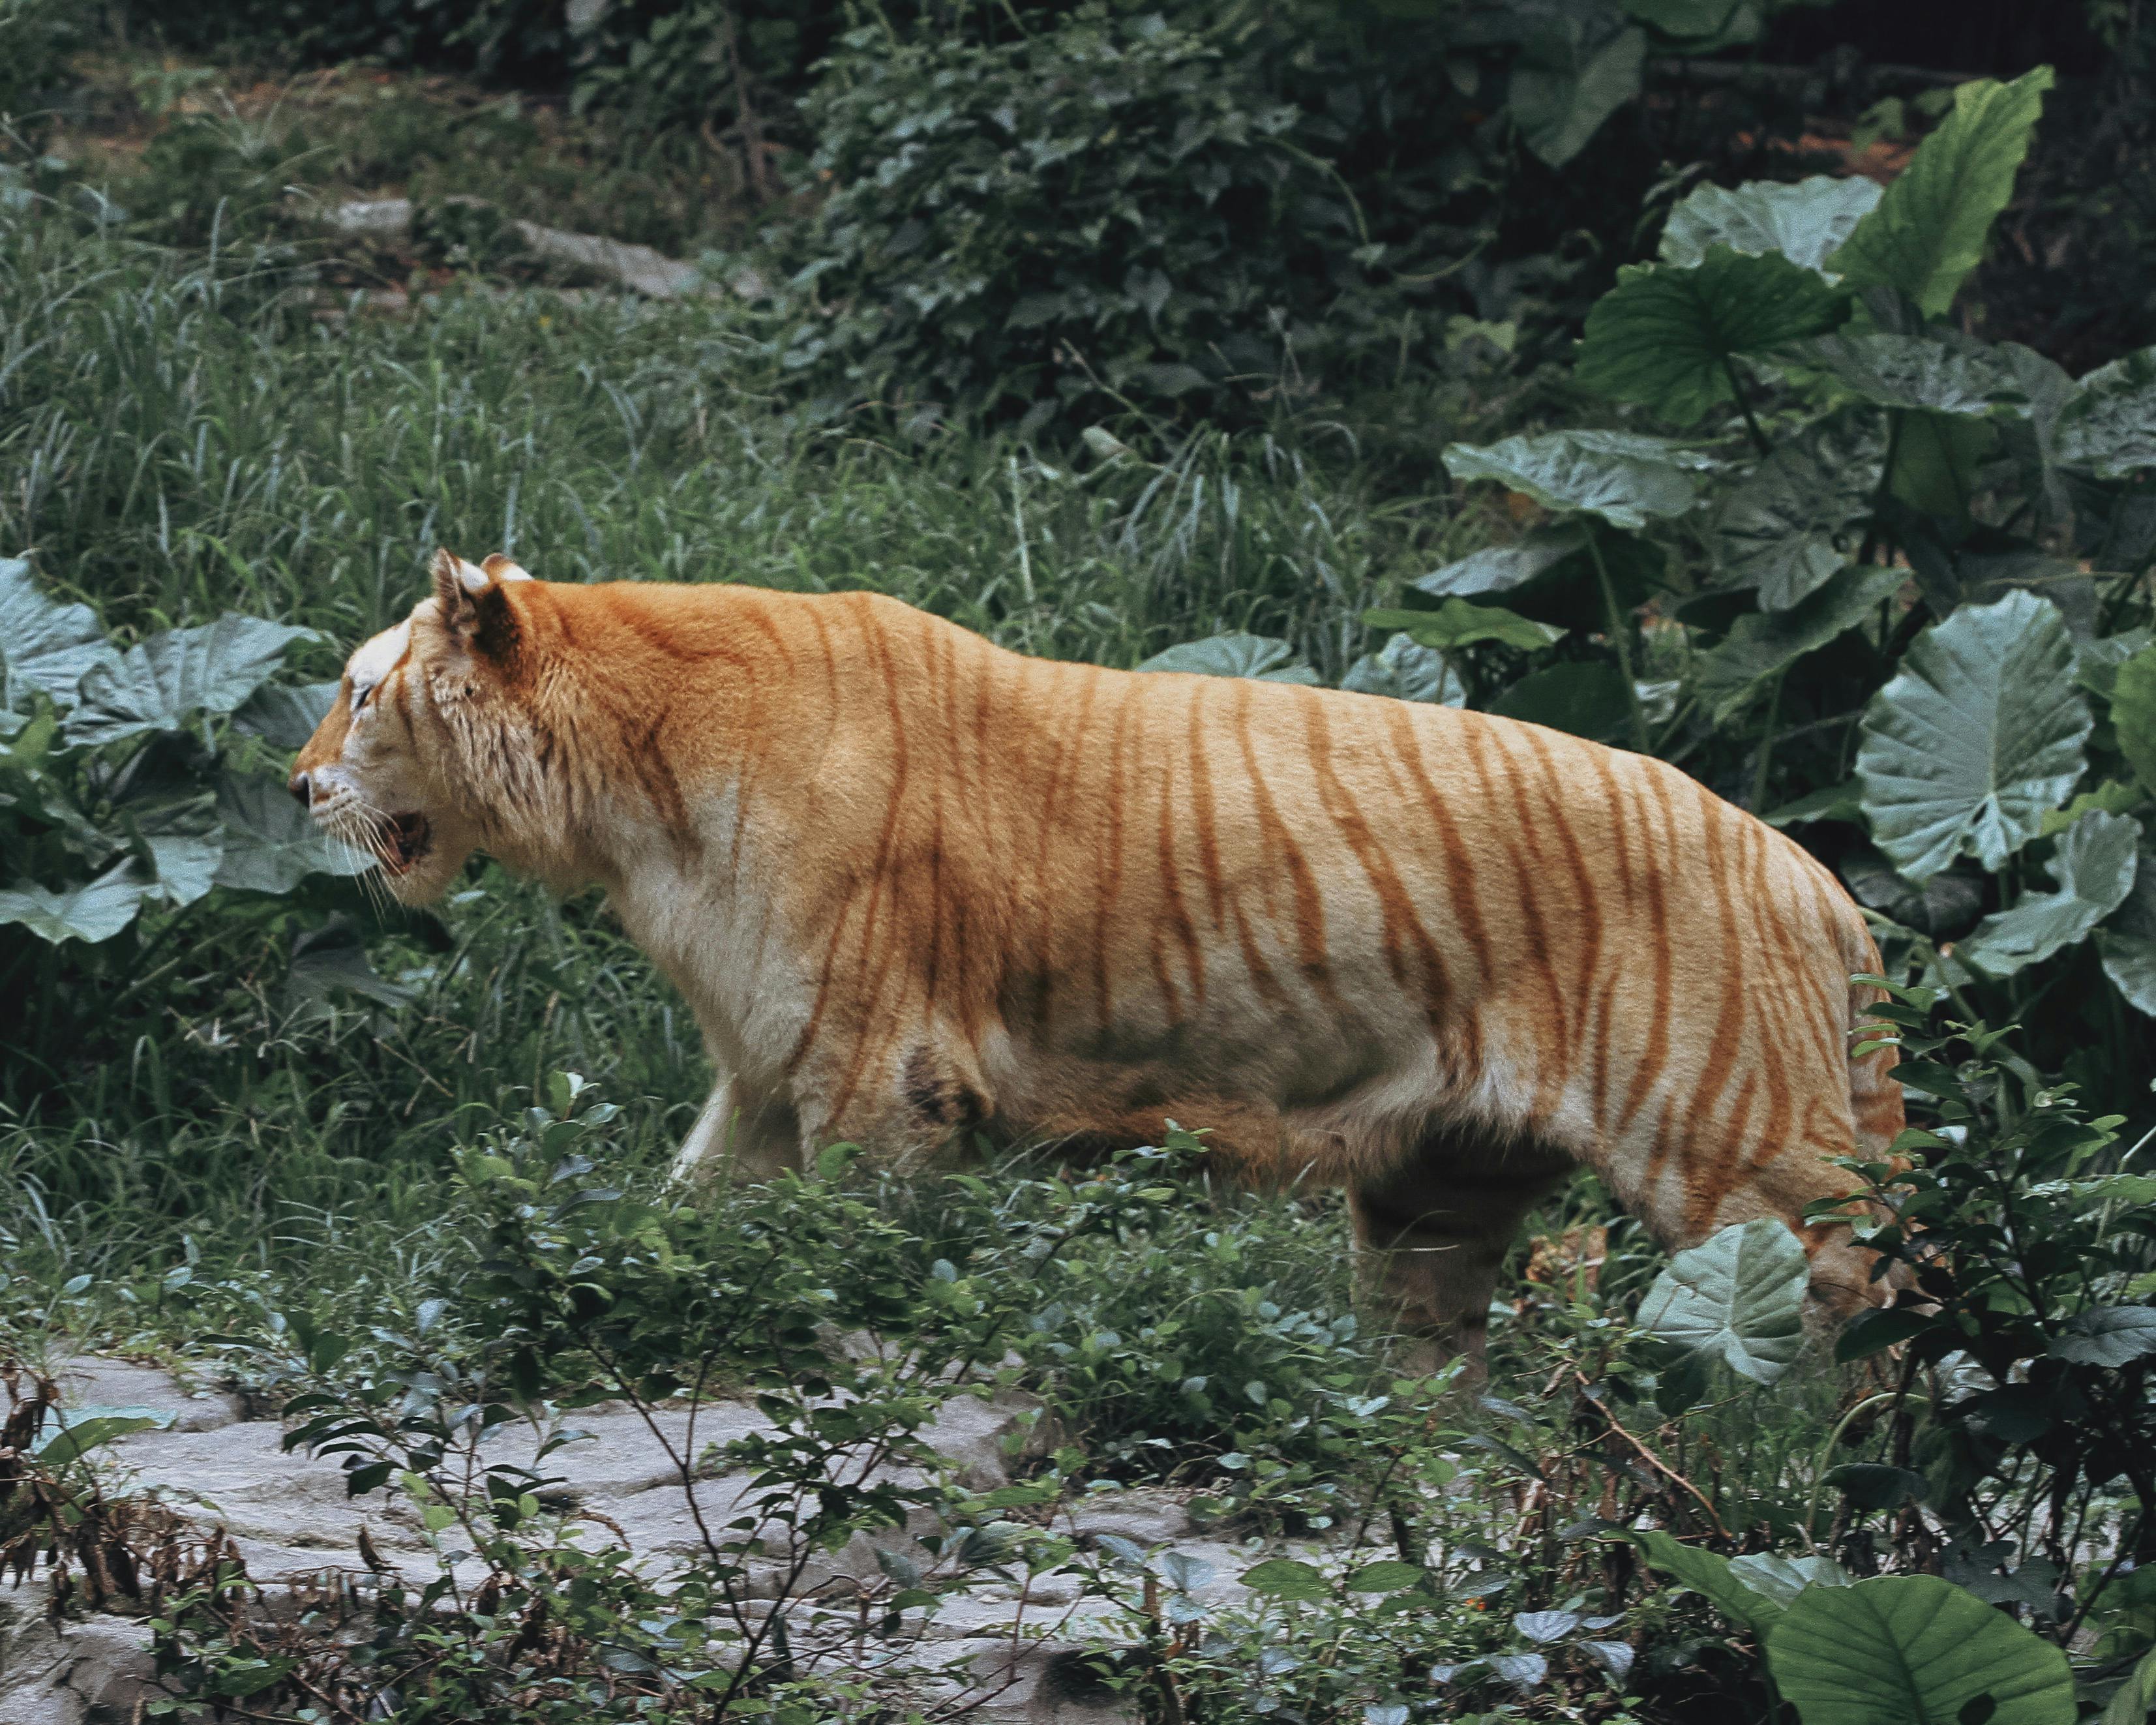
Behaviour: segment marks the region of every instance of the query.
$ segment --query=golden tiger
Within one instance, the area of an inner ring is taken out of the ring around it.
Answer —
[[[696,1012],[717,1082],[676,1163],[690,1178],[723,1163],[764,1175],[839,1140],[904,1160],[968,1132],[1106,1146],[1157,1142],[1167,1120],[1210,1130],[1211,1156],[1245,1179],[1344,1186],[1358,1233],[1410,1326],[1477,1358],[1500,1261],[1526,1212],[1582,1163],[1671,1248],[1758,1215],[1784,1219],[1808,1241],[1815,1298],[1836,1314],[1873,1299],[1870,1253],[1802,1212],[1852,1183],[1829,1158],[1884,1154],[1903,1117],[1889,1048],[1851,1062],[1846,1038],[1872,996],[1850,979],[1879,963],[1862,916],[1830,873],[1794,843],[1661,762],[1487,714],[1300,685],[1034,660],[888,598],[696,585],[545,583],[498,554],[477,567],[439,553],[430,598],[351,656],[337,702],[297,758],[290,785],[324,830],[371,849],[398,899],[437,896],[479,849],[562,891],[593,884]]]

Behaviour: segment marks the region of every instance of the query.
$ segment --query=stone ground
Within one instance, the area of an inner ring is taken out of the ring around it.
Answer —
[[[161,1426],[118,1440],[109,1449],[132,1490],[151,1494],[201,1527],[226,1529],[254,1580],[272,1589],[303,1585],[331,1571],[365,1576],[359,1541],[363,1528],[378,1565],[423,1582],[441,1572],[409,1502],[385,1492],[348,1499],[337,1462],[284,1450],[280,1421],[255,1415],[241,1398],[153,1366],[85,1357],[67,1362],[58,1375],[70,1416],[123,1411],[157,1416]],[[931,1669],[968,1658],[983,1725],[1109,1725],[1116,1715],[1070,1675],[1080,1640],[1117,1640],[1114,1606],[1081,1596],[1077,1576],[1038,1577],[1025,1592],[978,1589],[946,1604],[906,1656]],[[0,1725],[116,1725],[137,1718],[137,1702],[153,1692],[147,1625],[140,1618],[98,1614],[54,1625],[47,1620],[42,1582],[0,1584]],[[592,1435],[549,1456],[544,1471],[566,1477],[552,1502],[577,1510],[603,1538],[624,1543],[639,1563],[661,1572],[701,1550],[673,1461],[635,1410],[613,1405],[579,1411],[569,1423]],[[1198,1537],[1183,1502],[1170,1492],[1133,1488],[1087,1498],[1072,1508],[1070,1527],[1084,1542],[1113,1534],[1145,1548],[1166,1544],[1208,1565],[1215,1579],[1198,1596],[1222,1604],[1244,1593],[1233,1579],[1257,1559],[1257,1550]],[[1009,1394],[992,1401],[954,1400],[925,1435],[976,1490],[1008,1482],[1009,1451],[1031,1404]],[[721,1400],[697,1412],[661,1410],[657,1421],[677,1453],[689,1454],[771,1425],[754,1408]],[[876,1575],[875,1548],[860,1538],[808,1579],[843,1589],[844,1578]],[[694,1488],[707,1521],[723,1526],[750,1476],[737,1474],[700,1480]],[[498,1452],[511,1461],[531,1455],[529,1435],[504,1435]]]

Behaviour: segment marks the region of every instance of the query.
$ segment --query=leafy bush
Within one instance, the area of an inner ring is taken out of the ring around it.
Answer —
[[[1575,0],[1553,8],[1081,7],[1015,30],[926,18],[903,35],[887,26],[846,35],[802,102],[831,198],[791,244],[829,313],[798,332],[788,357],[829,396],[916,410],[1009,412],[1030,429],[1135,406],[1187,419],[1280,397],[1337,396],[1353,381],[1440,376],[1448,316],[1551,337],[1570,281],[1594,267],[1593,234],[1616,231],[1594,168],[1578,158],[1612,115],[1640,96],[1647,57],[1712,51],[1758,32],[1761,10]],[[1613,153],[1631,162],[1640,141],[1628,138]]]
[[[78,39],[80,25],[70,8],[53,0],[0,0],[0,124],[22,136],[33,136],[43,129],[37,118],[50,106],[63,86],[66,57]]]
[[[37,588],[26,561],[0,559],[0,786],[6,788],[0,857],[0,970],[23,983],[37,975],[42,986],[13,992],[23,1010],[9,1024],[10,1042],[26,1053],[64,1044],[78,1009],[106,1016],[145,982],[144,966],[182,913],[221,891],[283,896],[311,874],[355,875],[372,861],[326,844],[285,792],[280,770],[262,771],[264,752],[295,748],[326,709],[335,685],[295,688],[275,683],[288,646],[314,637],[309,629],[231,614],[205,625],[157,633],[123,650],[107,639],[87,606],[59,604]],[[104,948],[147,917],[156,928],[110,959],[69,958],[74,984],[64,998],[53,987],[64,943]],[[324,950],[350,978],[372,979],[360,952]]]
[[[895,399],[920,413],[1015,403],[1034,428],[1055,413],[1095,413],[1133,395],[1216,405],[1224,388],[1277,379],[1316,316],[1361,283],[1353,200],[1293,139],[1297,116],[1253,81],[1247,64],[1158,15],[1134,16],[1094,6],[1008,44],[931,34],[896,43],[880,28],[852,33],[807,105],[819,172],[837,187],[819,216],[814,260],[801,275],[834,308],[798,335],[787,360],[843,399]]]

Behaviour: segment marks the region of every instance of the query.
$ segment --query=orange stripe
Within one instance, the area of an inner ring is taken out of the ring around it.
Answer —
[[[1295,900],[1295,920],[1298,966],[1304,978],[1325,1002],[1337,1010],[1347,1010],[1335,988],[1329,970],[1323,904],[1317,882],[1306,858],[1281,819],[1264,776],[1247,721],[1250,689],[1240,679],[1235,691],[1236,727],[1261,834],[1270,847],[1276,847],[1286,864]]]

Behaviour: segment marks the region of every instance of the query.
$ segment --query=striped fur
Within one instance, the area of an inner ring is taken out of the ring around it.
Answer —
[[[1673,1247],[1753,1215],[1789,1219],[1848,1183],[1825,1158],[1882,1152],[1902,1123],[1890,1050],[1850,1063],[1845,1036],[1867,999],[1848,978],[1878,963],[1862,918],[1830,873],[1791,842],[1665,764],[1530,725],[1454,709],[1245,680],[1122,672],[1027,659],[893,600],[865,594],[798,596],[727,586],[550,585],[494,558],[481,570],[444,556],[398,655],[357,716],[341,701],[295,763],[331,829],[366,839],[370,819],[424,814],[433,845],[390,885],[408,900],[439,893],[478,847],[565,889],[593,882],[696,1012],[719,1082],[680,1158],[685,1173],[728,1157],[765,1172],[837,1139],[908,1158],[968,1128],[1113,1145],[1158,1140],[1165,1120],[1211,1128],[1213,1154],[1246,1179],[1340,1184],[1411,1322],[1476,1351],[1498,1262],[1527,1207],[1581,1163]],[[1867,1299],[1868,1258],[1835,1230],[1810,1230],[1816,1294],[1838,1312]]]

